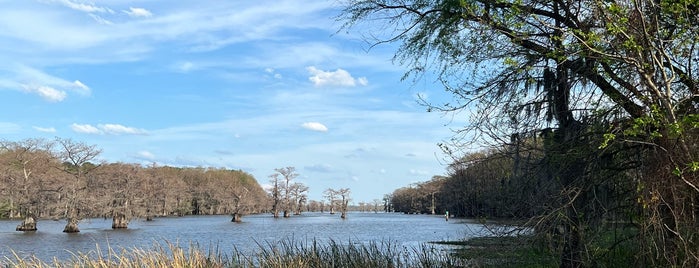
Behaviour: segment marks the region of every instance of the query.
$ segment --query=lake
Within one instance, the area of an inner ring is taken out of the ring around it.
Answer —
[[[282,242],[295,241],[301,243],[310,243],[314,240],[321,242],[334,241],[338,243],[352,243],[389,242],[393,245],[400,245],[410,248],[419,248],[422,244],[432,241],[443,241],[462,240],[469,237],[488,235],[482,225],[472,220],[460,219],[445,220],[443,216],[433,215],[409,215],[397,213],[356,213],[348,213],[348,218],[344,220],[340,218],[339,214],[331,215],[327,213],[306,213],[288,218],[274,218],[269,214],[251,215],[243,217],[243,223],[232,223],[229,216],[196,216],[157,218],[153,221],[134,219],[126,230],[111,230],[111,219],[90,219],[81,221],[79,225],[81,232],[72,234],[61,233],[66,221],[39,220],[37,232],[16,232],[15,227],[21,222],[17,220],[0,220],[0,257],[10,257],[13,251],[22,257],[34,255],[44,261],[52,261],[54,257],[63,260],[71,259],[72,254],[93,252],[98,248],[103,250],[109,248],[117,250],[125,248],[149,249],[159,245],[166,247],[168,242],[186,248],[194,244],[204,250],[214,249],[225,254],[231,254],[236,250],[242,253],[249,253],[259,250],[261,246]]]

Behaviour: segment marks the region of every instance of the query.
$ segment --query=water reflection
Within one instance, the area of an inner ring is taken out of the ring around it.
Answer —
[[[69,259],[77,252],[84,253],[93,252],[98,248],[104,251],[109,248],[116,250],[135,248],[148,249],[157,246],[167,246],[167,243],[176,244],[186,248],[193,245],[205,250],[215,250],[228,255],[236,250],[244,254],[259,250],[259,246],[265,246],[283,241],[295,241],[303,243],[310,243],[314,240],[321,242],[332,240],[339,243],[353,243],[388,242],[408,247],[418,247],[422,244],[431,241],[461,240],[468,237],[483,235],[485,231],[481,225],[467,220],[456,220],[444,221],[442,216],[422,215],[409,215],[390,213],[351,213],[345,221],[338,216],[325,213],[305,213],[299,216],[276,219],[267,214],[245,216],[242,223],[232,223],[228,216],[196,216],[165,218],[157,218],[153,221],[133,220],[127,230],[111,230],[111,220],[99,219],[84,220],[80,224],[81,232],[73,234],[62,233],[65,221],[39,221],[38,226],[39,230],[35,232],[17,232],[13,230],[19,221],[0,221],[0,256],[11,256],[11,249],[22,257],[34,255],[42,260],[51,261],[55,257],[61,260]]]

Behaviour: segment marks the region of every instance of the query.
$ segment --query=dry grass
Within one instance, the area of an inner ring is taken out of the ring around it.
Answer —
[[[125,249],[118,251],[108,249],[105,254],[98,248],[95,252],[74,254],[70,260],[55,260],[49,263],[35,257],[23,258],[17,255],[6,257],[4,261],[0,261],[1,267],[21,267],[32,268],[55,267],[88,267],[103,268],[160,267],[188,268],[203,267],[246,267],[281,268],[292,267],[296,268],[351,267],[369,268],[374,267],[388,268],[418,267],[458,267],[445,253],[427,245],[417,248],[409,248],[396,246],[389,243],[349,244],[342,244],[331,241],[326,244],[319,244],[315,241],[305,244],[287,241],[276,244],[260,245],[260,251],[247,256],[239,252],[235,252],[229,257],[218,252],[208,253],[192,245],[186,249],[169,243],[165,246],[157,246],[150,250],[138,249]]]

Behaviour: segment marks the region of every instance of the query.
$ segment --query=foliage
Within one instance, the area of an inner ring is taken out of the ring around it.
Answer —
[[[424,103],[430,111],[454,112],[455,116],[466,116],[467,122],[443,148],[454,157],[454,163],[462,163],[461,154],[471,155],[473,146],[489,146],[487,162],[507,161],[499,166],[512,168],[496,176],[475,167],[460,167],[457,180],[479,187],[467,196],[476,196],[475,200],[448,200],[459,206],[466,204],[480,214],[498,202],[484,195],[503,195],[507,189],[495,189],[498,178],[516,182],[531,182],[518,185],[532,194],[515,195],[524,203],[533,204],[535,209],[524,214],[541,237],[551,236],[551,246],[559,251],[561,267],[593,266],[599,251],[590,247],[609,222],[621,222],[639,227],[639,235],[635,237],[636,266],[699,266],[699,238],[696,233],[699,194],[697,113],[699,105],[699,51],[695,47],[699,40],[698,3],[694,1],[642,1],[438,0],[347,0],[342,18],[347,28],[366,30],[373,46],[392,41],[401,44],[394,59],[409,68],[405,77],[423,78],[424,73],[433,72],[453,99],[447,103]],[[608,247],[624,243],[616,241]]]
[[[555,257],[551,253],[536,247],[530,237],[526,236],[500,236],[496,237],[477,237],[462,242],[456,243],[461,246],[454,254],[460,258],[468,260],[475,267],[558,267],[559,265]]]

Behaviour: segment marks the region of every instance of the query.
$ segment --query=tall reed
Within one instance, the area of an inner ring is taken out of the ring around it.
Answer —
[[[176,268],[195,267],[226,267],[245,268],[250,267],[273,268],[295,268],[356,267],[367,268],[378,267],[385,268],[422,267],[426,268],[439,267],[459,267],[449,254],[432,246],[424,245],[417,248],[402,247],[388,242],[354,243],[339,243],[332,240],[325,243],[320,243],[315,240],[309,243],[303,243],[287,240],[277,243],[271,243],[259,244],[259,250],[253,253],[234,252],[230,255],[223,254],[215,250],[205,251],[196,246],[184,247],[169,243],[165,246],[158,245],[148,250],[136,248],[116,251],[110,248],[104,253],[98,248],[93,252],[74,254],[70,260],[46,262],[34,257],[23,258],[17,255],[5,257],[5,261],[0,261],[0,266],[5,267],[37,268],[52,267],[93,267],[97,268],[118,267],[129,268],[134,267],[172,267]]]

